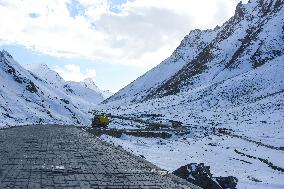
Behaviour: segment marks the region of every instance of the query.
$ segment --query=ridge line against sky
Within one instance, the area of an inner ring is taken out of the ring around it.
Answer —
[[[170,55],[184,37],[193,29],[209,29],[221,24],[234,14],[235,7],[240,0],[174,0],[54,0],[45,0],[41,1],[31,0],[0,0],[0,20],[1,24],[0,37],[0,47],[10,51],[19,63],[26,64],[44,63],[59,73],[66,80],[79,81],[91,76],[101,88],[115,92],[158,64]]]

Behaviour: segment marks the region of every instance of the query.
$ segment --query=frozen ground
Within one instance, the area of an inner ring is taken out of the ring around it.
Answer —
[[[120,138],[115,138],[105,135],[101,137],[105,140],[121,146],[127,150],[144,157],[149,161],[165,169],[172,171],[183,165],[191,163],[204,163],[210,166],[214,176],[234,176],[239,179],[238,188],[243,189],[276,189],[284,188],[284,113],[284,106],[283,63],[284,55],[274,61],[268,63],[257,70],[252,70],[222,82],[195,88],[178,94],[150,100],[144,102],[114,105],[114,103],[100,106],[101,111],[120,116],[160,123],[167,123],[172,120],[182,122],[182,126],[192,131],[190,135],[180,136],[175,135],[168,139],[150,138],[141,138],[124,135]],[[143,128],[143,125],[134,122],[116,119],[111,125],[112,128]],[[225,128],[230,130],[230,135],[217,135],[209,131],[214,128]]]
[[[154,138],[147,138],[124,135],[120,138],[116,138],[105,135],[101,136],[102,139],[117,146],[121,146],[125,149],[137,155],[144,157],[149,161],[160,167],[169,171],[173,171],[183,165],[190,163],[205,163],[205,165],[209,165],[214,176],[228,176],[233,175],[239,179],[238,188],[243,189],[251,189],[284,188],[284,165],[283,161],[284,153],[283,149],[274,149],[251,142],[247,141],[243,139],[226,135],[221,135],[211,134],[207,136],[200,134],[203,137],[175,136],[175,135],[168,139]],[[283,146],[283,136],[275,137],[269,136],[269,132],[267,134],[261,142],[264,143],[268,141],[275,147]],[[244,132],[238,130],[237,135],[244,136]],[[279,133],[283,132],[283,127],[278,126],[279,130]],[[258,125],[259,131],[260,130],[267,126]],[[251,137],[245,135],[255,141],[256,137]]]
[[[104,135],[102,139],[120,146],[136,154],[141,155],[151,162],[165,169],[172,171],[187,163],[204,163],[210,166],[212,173],[216,176],[234,176],[239,179],[238,188],[243,189],[264,188],[284,188],[284,113],[283,57],[281,57],[268,63],[257,70],[253,70],[227,80],[223,82],[196,88],[179,94],[151,100],[139,103],[132,103],[121,105],[100,105],[102,111],[116,115],[155,122],[167,123],[172,120],[182,122],[182,126],[192,131],[190,135],[179,136],[175,135],[168,139],[150,138],[141,138],[125,135],[120,138],[115,138]],[[111,128],[143,128],[143,124],[117,119],[111,124]],[[220,135],[210,132],[214,128],[225,128],[230,130],[230,134]],[[254,82],[252,86],[250,81]]]

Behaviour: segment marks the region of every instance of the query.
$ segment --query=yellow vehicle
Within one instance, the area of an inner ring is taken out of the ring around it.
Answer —
[[[93,119],[92,120],[92,127],[105,127],[109,124],[109,120],[108,117],[107,117],[103,115],[95,115]]]

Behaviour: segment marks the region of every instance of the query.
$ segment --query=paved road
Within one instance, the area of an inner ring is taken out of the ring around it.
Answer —
[[[9,188],[176,188],[190,188],[188,184],[177,178],[171,175],[164,175],[163,172],[153,165],[138,157],[134,156],[127,152],[119,148],[112,146],[101,141],[90,134],[82,130],[75,127],[59,126],[26,126],[0,130],[0,189]]]

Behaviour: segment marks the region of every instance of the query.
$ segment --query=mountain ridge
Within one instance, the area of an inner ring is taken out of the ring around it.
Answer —
[[[125,134],[120,138],[116,138],[105,135],[101,137],[105,141],[122,147],[130,152],[143,157],[168,171],[173,171],[185,165],[196,163],[209,166],[214,174],[225,176],[232,175],[238,179],[237,187],[230,188],[253,189],[275,189],[283,187],[283,171],[278,171],[267,164],[276,165],[282,170],[284,166],[282,159],[283,149],[284,115],[284,0],[252,0],[245,4],[239,3],[233,16],[221,26],[211,30],[194,30],[187,35],[173,54],[160,64],[102,103],[97,107],[99,111],[111,114],[115,117],[127,118],[130,122],[116,120],[116,124],[110,125],[115,129],[131,129],[160,131],[175,130],[167,132],[171,137],[165,139],[157,138],[135,137]],[[133,124],[131,120],[140,120],[139,124]],[[187,174],[188,180],[193,179]],[[140,122],[146,124],[141,127]]]
[[[271,0],[261,1],[255,0],[245,4],[239,3],[236,8],[235,14],[226,22],[221,27],[217,27],[213,30],[193,30],[184,38],[178,48],[174,51],[172,55],[156,67],[145,74],[102,103],[106,104],[112,102],[119,103],[119,99],[123,99],[122,104],[126,102],[142,102],[150,99],[163,97],[169,95],[174,95],[178,93],[190,83],[194,83],[198,79],[196,76],[200,77],[210,67],[215,66],[214,70],[215,74],[211,79],[217,80],[223,75],[228,74],[227,78],[230,78],[232,73],[237,75],[239,63],[245,61],[252,62],[252,68],[256,68],[268,61],[283,54],[283,39],[274,33],[275,40],[273,37],[264,37],[263,30],[269,30],[267,26],[270,25],[276,29],[273,31],[281,31],[281,29],[277,28],[276,23],[269,23],[278,20],[279,24],[283,18],[283,1],[275,0]],[[168,74],[164,72],[163,67],[175,70]],[[246,58],[244,54],[250,51],[255,51],[255,53]],[[271,48],[271,51],[263,52],[262,48],[267,48]],[[271,44],[278,39],[278,46]],[[159,80],[160,75],[166,75],[162,80]],[[252,43],[260,43],[253,46]],[[257,38],[262,36],[262,40]],[[258,47],[256,50],[250,49]]]
[[[96,105],[105,99],[105,98],[99,89],[95,91],[87,87],[83,86],[83,83],[77,82],[67,82],[57,73],[44,64],[36,65],[27,65],[26,69],[16,62],[10,54],[3,49],[0,53],[0,80],[3,82],[0,91],[0,117],[1,119],[0,126],[31,124],[39,123],[40,124],[66,124],[89,125],[92,115],[92,110],[95,109]]]

